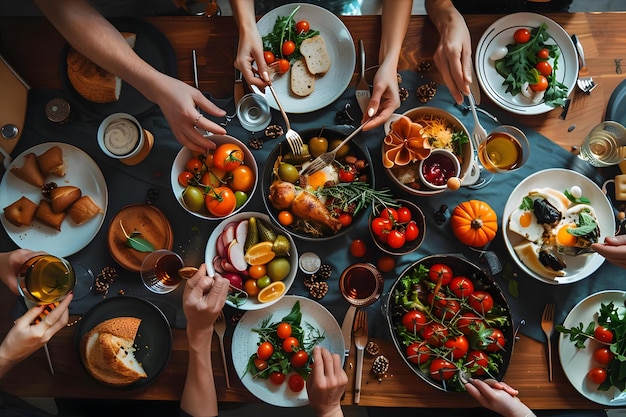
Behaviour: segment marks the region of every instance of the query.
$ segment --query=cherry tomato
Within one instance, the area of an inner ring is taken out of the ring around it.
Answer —
[[[385,234],[393,228],[393,226],[390,220],[381,217],[377,217],[372,220],[371,227],[373,232],[378,238]]]
[[[472,293],[469,297],[469,301],[470,305],[474,310],[480,314],[484,314],[488,312],[493,308],[494,302],[493,298],[488,292],[481,290],[477,290]]]
[[[382,272],[388,272],[392,271],[395,267],[395,262],[394,258],[388,255],[384,255],[379,257],[377,264],[378,269]]]
[[[523,44],[526,43],[530,40],[530,35],[531,37],[530,31],[527,29],[523,28],[515,31],[514,36],[514,41],[519,44]]]
[[[379,215],[379,217],[380,217],[394,221],[398,221],[398,214],[396,210],[393,208],[387,207],[383,209]]]
[[[260,290],[258,286],[257,281],[256,279],[249,279],[244,282],[243,288],[249,296],[253,297],[257,296]]]
[[[197,158],[191,158],[187,161],[186,165],[186,169],[192,173],[200,173],[203,168],[203,163]]]
[[[216,188],[222,186],[222,182],[218,176],[211,170],[209,170],[203,174],[200,181],[202,185],[207,186],[212,188]]]
[[[211,190],[205,195],[205,204],[209,212],[213,215],[218,217],[222,217],[226,216],[234,211],[237,205],[237,201],[233,191],[227,187],[219,187]]]
[[[426,343],[422,342],[415,342],[408,345],[406,353],[407,359],[413,363],[420,365],[426,363],[431,358],[432,352]]]
[[[353,217],[351,214],[347,213],[344,212],[339,215],[338,219],[341,223],[343,227],[345,227],[351,224],[353,219]]]
[[[489,352],[495,353],[499,351],[504,348],[506,341],[503,334],[501,330],[493,328],[495,329],[491,329],[491,333],[488,337],[489,342],[485,348]]]
[[[449,284],[449,288],[456,297],[461,298],[466,298],[470,296],[474,291],[474,286],[472,281],[468,278],[464,276],[457,276],[452,279]]]
[[[397,221],[402,223],[406,223],[410,221],[412,219],[412,215],[410,210],[408,207],[402,206],[396,209],[397,215]]]
[[[272,64],[275,60],[276,58],[273,52],[269,51],[264,51],[264,59],[267,65],[268,65]]]
[[[258,279],[266,275],[267,273],[267,269],[266,265],[253,265],[255,266],[250,266],[248,269],[248,275],[253,279]]]
[[[614,355],[610,350],[609,348],[605,347],[600,347],[594,351],[593,357],[600,364],[605,366],[609,364],[614,357]]]
[[[189,181],[193,178],[194,178],[194,174],[189,171],[182,171],[178,176],[178,182],[181,186],[186,187],[189,185]]]
[[[448,328],[444,325],[436,322],[428,323],[423,330],[423,337],[431,346],[436,347],[441,347],[447,339],[449,334]]]
[[[489,364],[489,358],[485,352],[477,350],[473,350],[468,353],[467,358],[467,366],[473,369],[472,374],[477,376],[481,376],[486,374],[486,369]]]
[[[542,75],[539,75],[537,81],[538,82],[534,84],[530,84],[530,86],[531,90],[536,92],[541,91],[545,91],[548,87],[548,81],[546,77]]]
[[[403,315],[401,323],[406,328],[408,332],[412,333],[416,333],[423,329],[428,321],[426,315],[420,311],[416,310],[412,310],[407,312]]]
[[[405,228],[405,233],[404,231],[406,241],[412,241],[416,239],[419,235],[419,228],[416,223],[417,222],[410,220],[407,224]]]
[[[438,283],[441,279],[442,285],[448,285],[453,277],[453,273],[450,267],[444,264],[434,264],[429,269],[429,277],[432,282]]]
[[[300,368],[304,367],[307,363],[309,358],[309,356],[307,352],[303,350],[300,350],[295,353],[291,358],[291,365],[296,368]]]
[[[352,256],[357,257],[364,257],[367,249],[364,241],[360,239],[356,239],[351,242],[350,249],[349,249]]]
[[[247,165],[239,165],[230,171],[232,176],[230,182],[231,187],[234,191],[238,191],[249,192],[253,189],[255,182],[255,178],[254,171]]]
[[[456,322],[456,328],[464,334],[468,335],[479,330],[480,326],[484,326],[482,318],[473,312],[465,312],[460,315]]]
[[[255,367],[260,371],[267,369],[268,365],[267,361],[264,360],[258,357],[255,357],[253,361]]]
[[[433,306],[433,308],[439,308],[441,309],[445,307],[447,303],[446,295],[441,291],[437,291],[436,293],[429,293],[427,297],[427,300],[429,304]]]
[[[277,326],[276,333],[279,338],[284,340],[291,336],[292,332],[292,325],[286,322],[282,322]]]
[[[214,166],[225,171],[231,171],[242,164],[244,159],[244,155],[243,151],[239,145],[232,143],[225,143],[218,146],[215,150],[213,156]]]
[[[546,61],[539,61],[535,66],[535,67],[543,76],[547,77],[551,75],[552,73],[552,67],[550,63]]]
[[[282,58],[277,61],[279,63],[278,68],[278,72],[282,74],[286,73],[288,72],[290,68],[290,64],[288,60],[283,58]]]
[[[549,50],[545,48],[543,48],[539,50],[536,55],[538,59],[548,59],[549,57]]]
[[[613,334],[610,330],[603,326],[597,326],[594,331],[594,337],[600,341],[603,342],[607,343],[611,343],[613,339]]]
[[[303,390],[301,389],[304,389],[305,384],[304,380],[302,376],[298,374],[292,374],[289,378],[288,383],[289,389],[294,392],[299,392]]]
[[[302,34],[308,32],[310,29],[310,25],[308,21],[304,20],[301,20],[296,23],[296,33],[298,34]]]
[[[397,249],[402,247],[406,243],[406,239],[404,234],[401,230],[394,229],[389,232],[387,239],[387,244],[392,248],[393,248]]]
[[[441,358],[436,358],[431,362],[429,370],[431,378],[439,381],[446,380],[452,378],[457,372],[457,368],[455,364],[445,359]]]
[[[338,173],[339,179],[342,182],[353,182],[355,179],[355,173],[352,169],[348,168],[341,168]]]
[[[293,214],[289,211],[288,210],[284,210],[279,212],[278,216],[278,220],[280,224],[284,226],[288,226],[292,224],[294,222],[294,218]]]
[[[269,342],[262,342],[259,346],[257,350],[257,357],[262,360],[268,360],[272,355],[274,351],[273,345]]]
[[[285,374],[281,372],[276,371],[270,373],[269,378],[272,383],[276,385],[280,385],[284,382],[286,378]]]
[[[451,299],[446,299],[445,306],[436,308],[434,313],[443,320],[450,320],[456,316],[459,312],[461,308],[459,301]]]
[[[596,367],[592,369],[588,372],[587,376],[593,383],[597,384],[601,384],[605,381],[607,377],[607,373],[605,369],[600,367]]]
[[[284,338],[283,344],[282,346],[284,351],[288,353],[292,353],[295,349],[299,347],[299,343],[298,339],[292,336],[289,337],[285,339]]]
[[[469,349],[469,341],[464,335],[460,335],[449,339],[444,343],[444,347],[450,349],[451,351],[450,353],[453,361],[456,361],[464,357],[467,353]]]
[[[288,56],[294,53],[296,48],[296,46],[294,42],[290,40],[288,40],[283,43],[281,50],[283,56]]]

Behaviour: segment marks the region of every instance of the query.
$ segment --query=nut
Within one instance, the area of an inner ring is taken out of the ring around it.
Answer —
[[[101,292],[105,293],[108,292],[110,285],[114,282],[118,275],[116,269],[112,267],[104,267],[100,274],[96,277],[94,286],[97,292]]]
[[[368,341],[366,345],[365,350],[369,355],[374,356],[378,355],[380,352],[379,346],[375,342],[371,341]]]
[[[250,148],[255,149],[253,150],[258,150],[262,148],[264,142],[262,139],[258,138],[253,138],[248,141]]]

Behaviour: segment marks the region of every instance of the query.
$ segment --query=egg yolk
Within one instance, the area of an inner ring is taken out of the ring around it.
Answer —
[[[569,233],[568,234],[568,229],[572,229],[576,228],[576,224],[571,223],[562,226],[557,233],[557,242],[564,246],[575,246],[577,242],[577,237]]]
[[[532,219],[532,213],[528,211],[525,211],[519,218],[519,223],[521,227],[526,228],[530,226]]]
[[[326,175],[324,171],[322,170],[308,176],[307,179],[307,185],[313,189],[314,190],[318,189],[319,188],[323,188],[323,187],[326,182]]]

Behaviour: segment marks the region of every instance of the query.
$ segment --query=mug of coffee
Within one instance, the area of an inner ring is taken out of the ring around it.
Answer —
[[[103,120],[100,125],[97,133],[98,143],[102,151],[111,158],[118,159],[122,162],[128,165],[133,165],[143,160],[149,151],[153,142],[153,138],[149,132],[142,128],[138,120],[130,114],[122,113],[116,113],[110,115]]]

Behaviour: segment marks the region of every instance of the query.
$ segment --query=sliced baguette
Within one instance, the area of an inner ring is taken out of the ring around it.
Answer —
[[[292,92],[298,96],[304,97],[310,95],[314,91],[315,77],[308,69],[304,59],[301,59],[293,63],[290,70],[290,84]]]
[[[308,69],[313,75],[327,73],[331,65],[331,60],[326,48],[324,39],[319,35],[303,40],[300,47],[300,51],[304,58]]]

